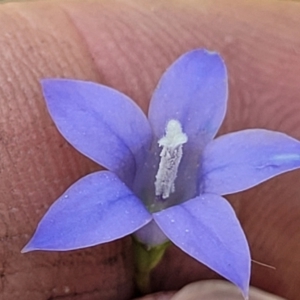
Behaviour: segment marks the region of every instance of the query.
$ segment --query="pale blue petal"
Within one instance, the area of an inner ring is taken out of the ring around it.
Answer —
[[[155,136],[153,149],[155,150],[153,160],[159,160],[159,155],[161,148],[158,149],[157,141],[165,134],[166,125],[169,120],[174,119],[178,120],[181,124],[184,133],[187,134],[188,140],[183,146],[183,155],[179,166],[178,175],[175,184],[175,192],[171,197],[178,203],[192,198],[199,194],[199,167],[201,163],[200,158],[201,153],[206,144],[211,141],[216,134],[224,118],[227,104],[227,73],[225,65],[221,57],[216,53],[201,49],[197,49],[189,52],[183,55],[170,66],[163,75],[151,99],[149,110],[149,119]],[[157,170],[152,168],[153,164],[149,164],[147,169],[141,177],[142,182],[150,173],[154,179]]]
[[[225,65],[221,57],[216,53],[201,49],[197,49],[184,54],[169,67],[160,80],[151,100],[149,111],[149,120],[157,138],[161,138],[165,133],[166,124],[171,119],[176,119],[182,124],[183,130],[188,136],[189,142],[200,148],[213,138],[217,132],[225,116],[227,101],[227,73]]]
[[[205,192],[220,194],[221,195],[233,193],[245,190],[254,186],[275,176],[300,167],[300,142],[282,133],[260,129],[250,129],[242,131],[227,134],[218,138],[213,141],[205,148],[202,159],[201,180],[201,190]]]
[[[128,189],[124,183],[120,181],[116,175],[108,171],[101,171],[86,176],[78,181],[73,185],[52,205],[39,224],[33,237],[25,247],[22,252],[38,250],[64,251],[78,249],[96,245],[115,240],[130,234],[147,224],[152,218],[139,199]]]
[[[246,298],[248,294],[250,275],[250,254],[247,241],[239,222],[231,206],[225,199],[220,196],[211,194],[205,194],[188,201],[184,203],[153,214],[154,219],[162,230],[171,241],[185,252],[218,273],[238,286]]]
[[[123,94],[111,88],[99,84],[75,80],[57,79],[44,79],[42,85],[44,94],[50,114],[58,129],[65,138],[79,151],[101,165],[119,175],[121,179],[130,185],[136,170],[136,165],[144,161],[146,151],[151,143],[152,135],[148,120],[139,107],[129,98]]]

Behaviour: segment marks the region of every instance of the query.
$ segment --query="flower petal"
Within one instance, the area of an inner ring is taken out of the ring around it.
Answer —
[[[50,114],[61,134],[79,151],[91,159],[117,174],[123,180],[130,185],[134,176],[136,165],[142,162],[145,158],[145,150],[150,144],[152,137],[151,131],[148,120],[139,107],[129,98],[123,94],[111,88],[95,83],[75,80],[55,79],[44,79],[42,85],[44,94]]]
[[[227,72],[224,62],[218,54],[204,50],[197,49],[189,52],[183,55],[169,67],[160,80],[152,98],[149,109],[149,119],[157,138],[161,138],[164,135],[167,122],[171,119],[175,119],[179,121],[183,127],[183,131],[188,135],[189,142],[195,144],[195,146],[202,147],[214,137],[218,130],[225,116],[227,101]]]
[[[167,209],[153,214],[154,219],[169,239],[176,245],[188,254],[218,273],[238,286],[242,291],[244,296],[247,297],[250,277],[250,254],[247,241],[239,222],[231,206],[225,199],[220,196],[211,194],[205,194],[188,201],[180,205],[171,207]]]
[[[203,155],[201,186],[201,191],[223,195],[245,190],[282,173],[299,168],[300,166],[300,142],[282,133],[260,129],[251,129],[224,135],[211,142],[205,149]]]
[[[25,252],[36,250],[48,250],[63,251],[83,248],[115,240],[130,234],[150,222],[152,218],[139,199],[135,197],[125,184],[120,181],[116,175],[108,171],[101,171],[86,176],[78,181],[73,185],[52,205],[39,224],[33,237],[23,250]]]

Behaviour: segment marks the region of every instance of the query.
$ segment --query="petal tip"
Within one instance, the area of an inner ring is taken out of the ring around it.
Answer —
[[[224,61],[222,57],[219,52],[216,51],[203,48],[198,48],[193,50],[192,50],[182,55],[183,56],[195,55],[200,56],[205,56],[207,57],[220,59],[223,63]]]
[[[39,80],[42,87],[44,87],[48,85],[50,83],[54,81],[60,80],[61,79],[51,78],[43,78]]]
[[[238,280],[236,281],[232,280],[231,282],[236,285],[236,286],[240,291],[244,299],[245,300],[249,300],[249,296],[250,278],[250,272],[248,272],[248,274],[243,278],[246,280]]]
[[[43,78],[39,80],[45,99],[48,100],[47,102],[46,100],[47,104],[49,100],[47,96],[50,92],[50,96],[53,90],[56,90],[57,86],[58,83],[63,81],[63,79],[55,78]]]
[[[203,49],[204,54],[208,56],[217,56],[221,58],[221,55],[216,51],[207,49]]]
[[[36,250],[35,248],[31,246],[31,241],[29,242],[22,248],[21,252],[22,254],[30,252]]]
[[[245,287],[245,288],[241,290],[244,300],[249,300],[249,286]]]

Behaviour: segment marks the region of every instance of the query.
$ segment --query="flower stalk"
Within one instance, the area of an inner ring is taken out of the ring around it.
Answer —
[[[133,238],[134,261],[135,267],[135,281],[139,292],[143,294],[147,294],[151,292],[151,272],[158,264],[161,260],[167,248],[170,246],[171,242],[169,241],[157,246],[152,247],[148,247],[144,244],[139,242],[137,239]]]

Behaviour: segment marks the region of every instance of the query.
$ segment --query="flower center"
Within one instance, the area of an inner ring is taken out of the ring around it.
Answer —
[[[175,180],[177,176],[178,168],[183,155],[183,151],[182,147],[188,140],[187,135],[182,131],[182,127],[179,121],[172,119],[167,124],[164,136],[158,141],[159,147],[162,147],[162,150],[160,154],[160,161],[158,171],[155,177],[156,178],[155,185],[155,195],[163,198],[164,199],[168,198],[170,194],[175,192]]]

